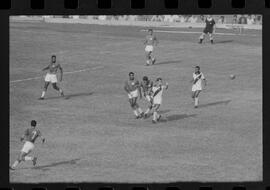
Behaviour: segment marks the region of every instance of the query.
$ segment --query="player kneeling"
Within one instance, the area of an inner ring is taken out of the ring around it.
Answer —
[[[166,89],[167,91],[168,87],[168,83],[167,83],[164,85],[162,81],[162,78],[158,78],[157,77],[156,82],[152,89],[153,106],[153,110],[154,110],[153,116],[152,123],[155,123],[160,120],[161,117],[162,116],[157,113],[162,103],[162,98],[163,90]]]

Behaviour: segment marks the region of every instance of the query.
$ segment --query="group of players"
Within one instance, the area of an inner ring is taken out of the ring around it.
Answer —
[[[130,105],[137,119],[140,118],[147,118],[150,111],[153,110],[153,117],[152,121],[153,123],[157,123],[160,119],[161,117],[162,116],[158,114],[158,111],[162,102],[162,97],[163,91],[164,89],[168,89],[168,83],[164,83],[162,79],[163,78],[157,78],[155,82],[152,81],[146,76],[145,75],[140,83],[139,80],[135,78],[135,74],[132,72],[129,73],[129,78],[125,83],[124,88],[128,95]],[[138,104],[137,101],[138,97],[141,99],[143,96],[149,105],[146,111],[144,113]]]
[[[168,89],[168,83],[163,82],[162,78],[157,78],[154,82],[150,80],[147,76],[144,76],[141,82],[135,78],[135,74],[131,71],[129,74],[129,79],[125,82],[124,89],[128,95],[130,105],[137,119],[140,118],[148,118],[152,110],[153,113],[152,123],[156,123],[161,120],[161,116],[158,111],[162,103],[162,99],[163,91]],[[31,122],[31,127],[25,130],[25,132],[20,139],[21,141],[25,140],[23,147],[18,157],[10,168],[13,171],[17,166],[17,165],[23,161],[32,161],[33,165],[36,165],[37,157],[28,156],[34,148],[34,143],[39,136],[44,144],[45,138],[42,136],[40,131],[36,127],[37,123],[34,119]],[[44,100],[45,94],[47,90],[50,83],[52,84],[53,88],[59,92],[61,96],[64,96],[64,92],[57,84],[57,75],[58,69],[60,72],[60,77],[59,81],[61,82],[63,77],[63,69],[60,64],[56,62],[56,55],[52,55],[50,64],[41,71],[47,71],[44,80],[44,85],[40,100]],[[203,74],[200,70],[200,66],[196,66],[193,74],[192,83],[192,98],[194,102],[194,108],[198,108],[199,98],[198,100],[199,95],[202,90],[203,86],[206,86],[206,80]],[[146,37],[144,41],[146,56],[146,64],[147,66],[155,64],[156,60],[152,55],[154,47],[158,44],[158,40],[154,34],[152,29],[149,29]],[[211,44],[213,44],[213,34],[215,31],[215,21],[209,14],[205,21],[206,25],[202,33],[199,38],[199,43],[201,44],[206,36],[204,35],[209,35]],[[143,112],[138,103],[137,99],[143,97],[148,102],[148,106],[147,110]]]

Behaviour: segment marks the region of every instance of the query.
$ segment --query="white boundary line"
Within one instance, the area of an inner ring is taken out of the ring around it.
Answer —
[[[187,34],[200,34],[203,32],[189,31],[179,31],[163,30],[154,30],[155,32],[164,33],[177,33],[182,34],[180,33]],[[216,35],[223,35],[238,36],[257,36],[259,35],[251,34],[243,34],[227,33],[213,33]],[[148,31],[144,29],[140,30],[144,32],[146,31]]]
[[[96,66],[96,67],[84,69],[72,71],[66,72],[63,73],[66,74],[70,74],[82,72],[90,70],[95,70],[100,69],[105,67],[103,66]],[[31,77],[33,78],[28,78],[16,80],[10,81],[10,83],[24,82],[25,81],[33,80],[43,78],[41,77]]]

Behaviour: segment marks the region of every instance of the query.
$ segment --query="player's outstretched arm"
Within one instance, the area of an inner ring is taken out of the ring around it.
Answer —
[[[48,66],[44,68],[43,67],[42,71],[48,70],[49,68],[49,66]]]

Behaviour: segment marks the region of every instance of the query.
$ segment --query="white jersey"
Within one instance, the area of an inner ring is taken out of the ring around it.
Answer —
[[[200,74],[193,73],[193,78],[194,80],[198,79],[196,83],[192,85],[192,91],[202,90],[202,80],[206,79],[205,78],[202,72],[198,73]]]
[[[153,104],[161,104],[162,102],[162,96],[164,88],[166,88],[166,86],[153,86],[152,88]]]

